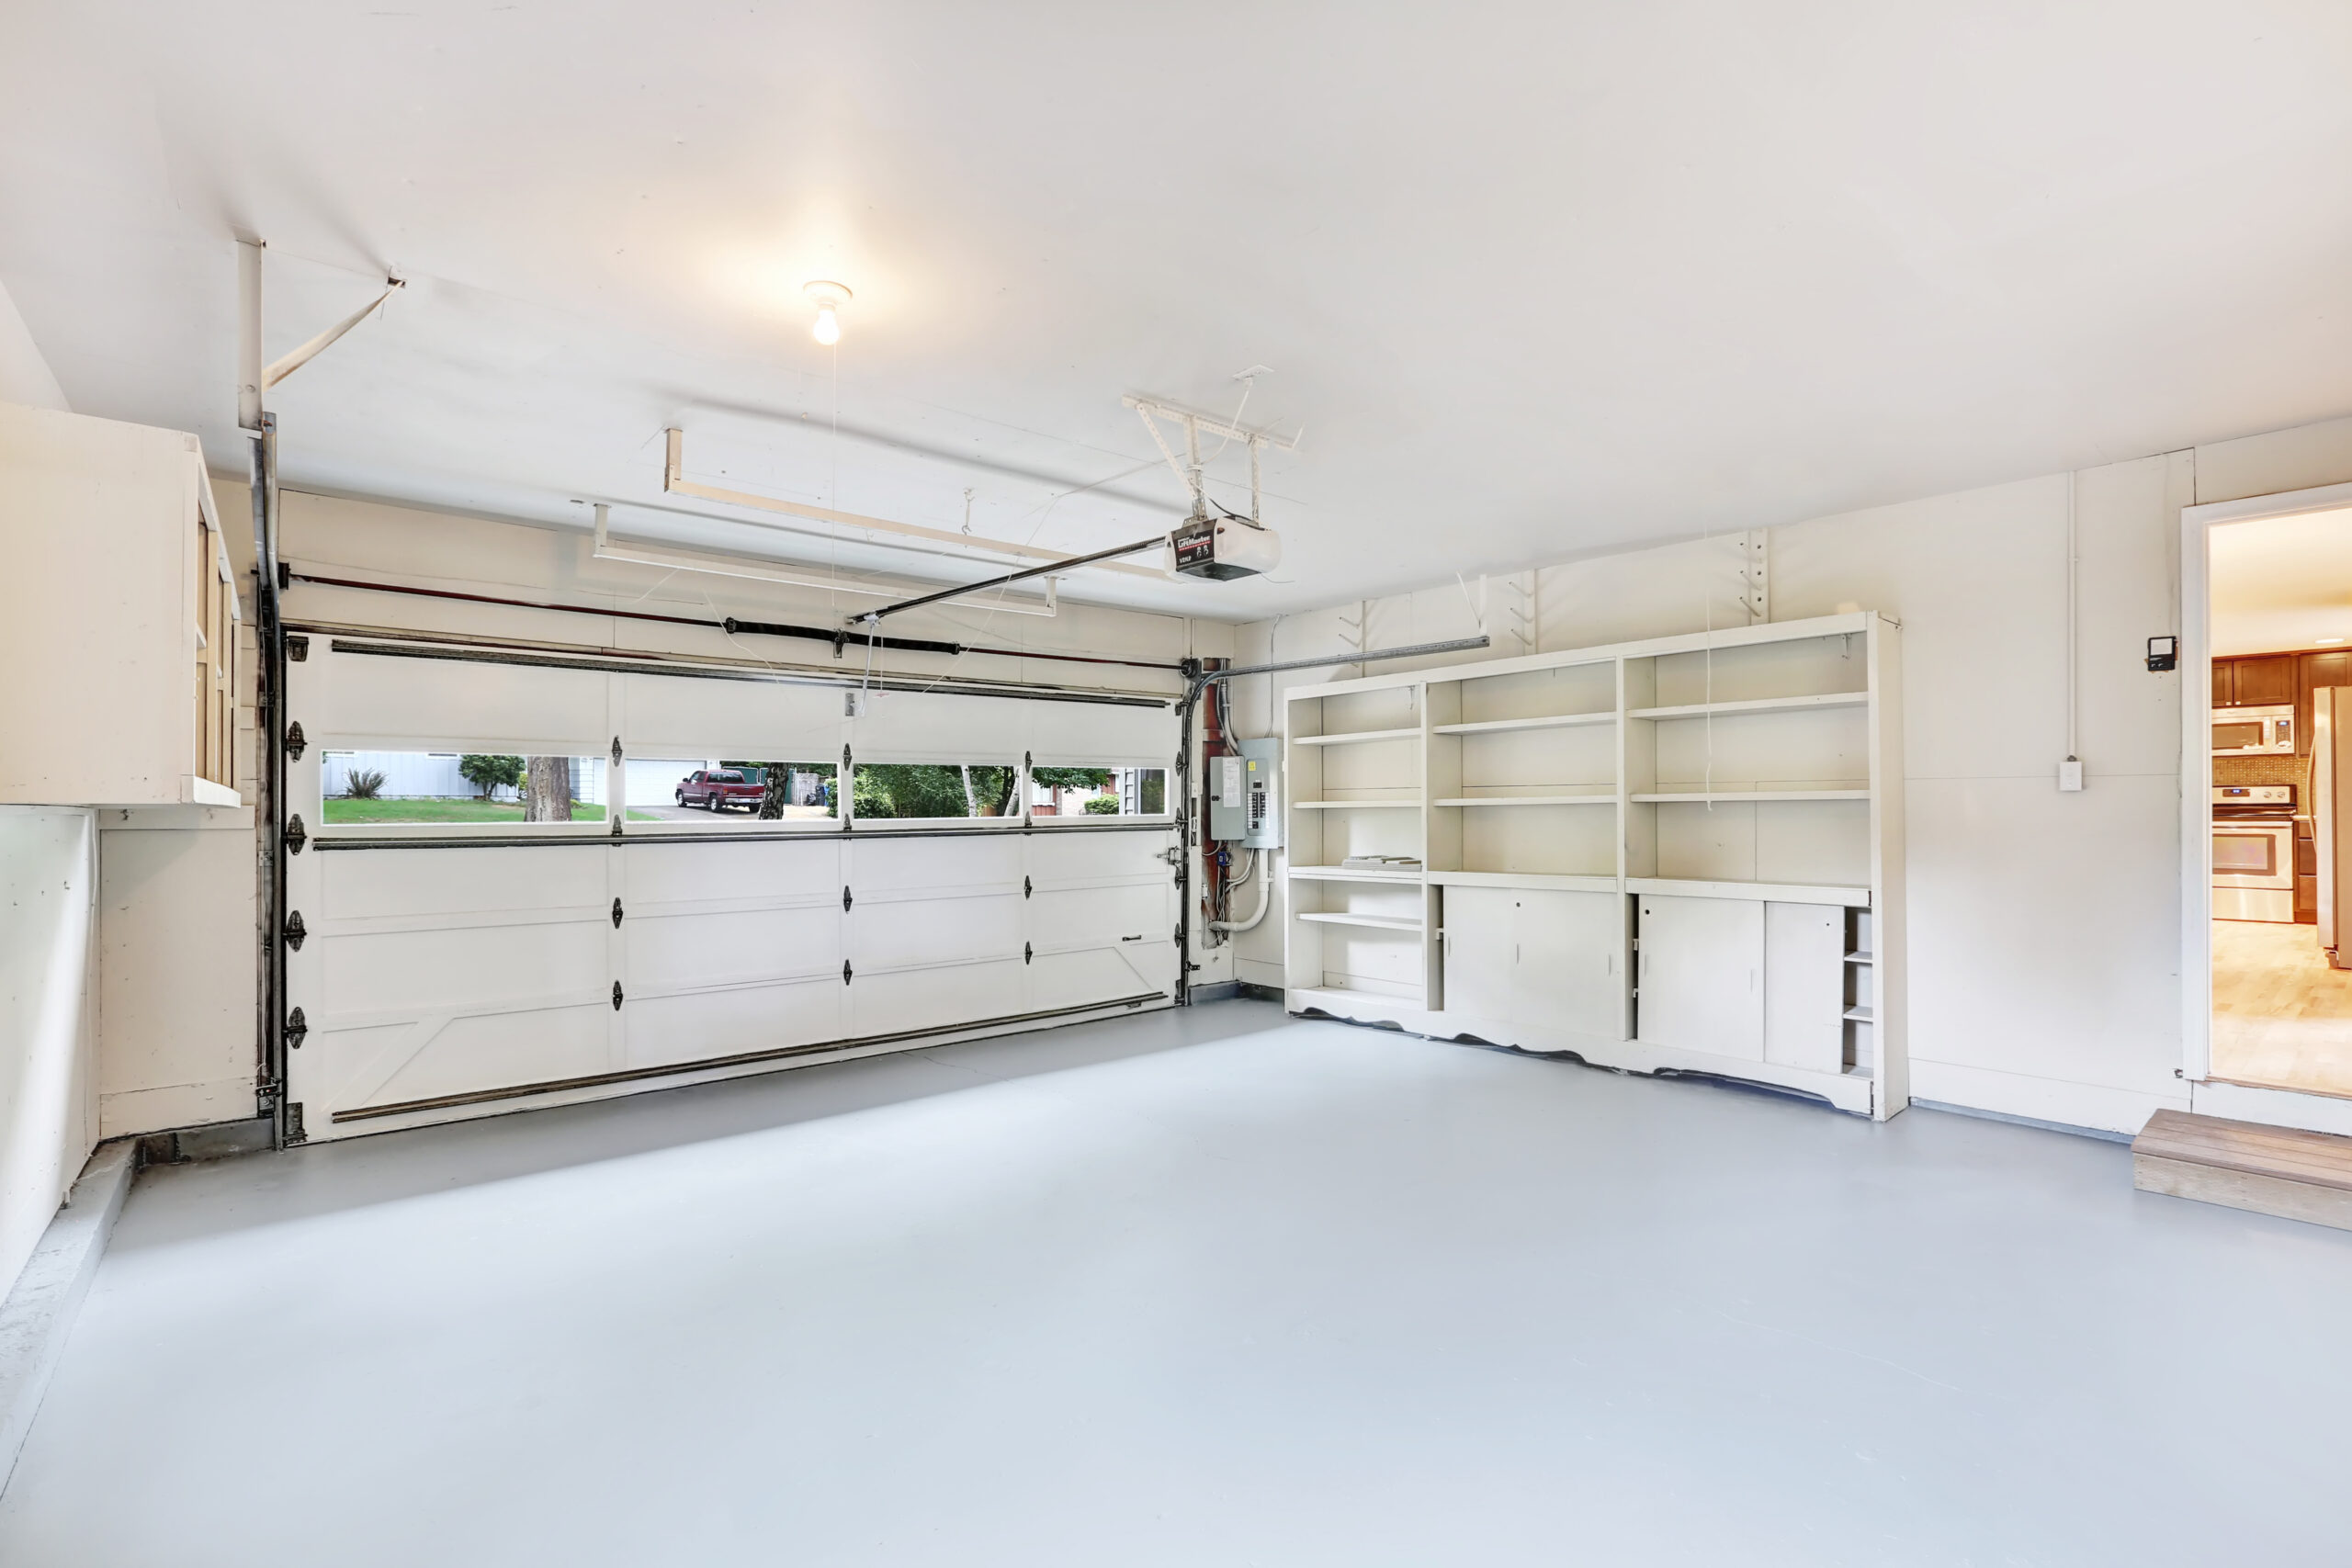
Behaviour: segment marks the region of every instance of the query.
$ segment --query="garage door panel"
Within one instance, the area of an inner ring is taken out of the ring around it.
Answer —
[[[628,752],[639,756],[734,757],[816,761],[839,759],[844,730],[841,691],[837,686],[729,681],[632,673],[623,677],[625,715],[616,728]]]
[[[631,1067],[657,1066],[821,1043],[841,1038],[848,1032],[844,1019],[844,987],[837,973],[814,980],[648,997],[629,1003],[628,1058]]]
[[[627,922],[625,981],[629,991],[662,987],[725,985],[824,975],[837,976],[842,962],[841,910],[831,904],[809,908],[663,917],[631,917]]]
[[[842,882],[840,848],[829,836],[813,842],[765,841],[673,843],[638,842],[625,850],[628,899],[631,907],[735,900],[819,897],[837,901]]]
[[[1013,1016],[1025,1011],[1025,966],[1017,955],[1006,961],[939,966],[871,975],[859,972],[847,988],[852,1032],[859,1037],[950,1027],[970,1021]]]
[[[322,1012],[331,1016],[387,1010],[423,1011],[497,1004],[560,995],[596,993],[612,984],[605,928],[597,920],[560,924],[469,925],[462,929],[412,931],[312,938],[318,948],[316,973]]]
[[[331,653],[324,673],[326,716],[315,721],[312,740],[325,748],[353,743],[373,749],[426,749],[593,756],[609,743],[606,675],[600,671]]]
[[[1155,882],[1062,892],[1040,892],[1031,901],[1031,940],[1040,948],[1059,948],[1134,939],[1155,940],[1167,938],[1174,924],[1170,890]]]
[[[1173,993],[1174,943],[1165,941],[1111,948],[1097,947],[1057,953],[1039,953],[1028,968],[1028,1010],[1046,1010],[1122,1000],[1152,992]]]
[[[594,1074],[606,1070],[611,1061],[607,1007],[592,1003],[526,1011],[478,1013],[427,1021],[414,1030],[422,1038],[367,1097],[336,1106],[337,1111],[379,1106]]]
[[[1040,886],[1064,882],[1088,882],[1109,877],[1156,879],[1172,886],[1174,870],[1161,856],[1173,839],[1172,831],[1102,831],[1048,829],[1029,835],[1029,874]]]
[[[871,838],[852,843],[848,856],[849,884],[860,898],[887,893],[1008,885],[1017,889],[1023,874],[1022,836],[1009,832],[962,837],[910,838],[899,842],[875,842]]]
[[[363,918],[482,911],[581,908],[606,903],[607,849],[595,844],[560,847],[438,849],[393,853],[361,851],[321,852],[318,861],[320,907],[311,913],[331,918]]]
[[[957,964],[979,958],[1019,958],[1024,942],[1022,901],[1017,890],[1010,893],[869,903],[862,898],[850,915],[850,960],[856,970],[882,970],[930,964]]]

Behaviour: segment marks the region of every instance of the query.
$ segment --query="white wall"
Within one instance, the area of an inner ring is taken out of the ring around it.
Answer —
[[[71,411],[62,389],[5,285],[0,283],[0,401],[67,412]]]
[[[1918,1098],[2129,1132],[2162,1105],[2188,1109],[2179,1021],[2179,676],[2144,671],[2144,639],[2179,629],[2177,520],[2182,506],[2352,479],[2352,419],[2083,470],[2073,478],[2078,544],[2081,795],[2055,790],[2055,765],[2065,753],[2065,537],[2069,476],[2052,476],[1769,529],[1771,611],[1776,620],[1833,613],[1845,604],[1880,610],[1903,622],[1913,1092]],[[1739,542],[1734,536],[1542,568],[1485,583],[1488,658],[1741,624]],[[1476,581],[1243,627],[1241,662],[1468,635],[1478,630]],[[1238,978],[1278,987],[1283,921],[1274,918],[1237,944]],[[1270,682],[1240,682],[1235,728],[1246,736],[1271,732]],[[1353,673],[1351,667],[1295,677],[1302,684]],[[2203,788],[2204,758],[2197,757],[2189,787]]]
[[[90,809],[0,806],[0,1296],[6,1296],[97,1140],[91,1000],[93,908],[96,888],[96,837]]]

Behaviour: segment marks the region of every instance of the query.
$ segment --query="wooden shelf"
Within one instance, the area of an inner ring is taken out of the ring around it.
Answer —
[[[1433,806],[1453,807],[1530,807],[1576,805],[1614,805],[1617,797],[1613,792],[1607,794],[1566,795],[1526,795],[1442,798],[1431,801]]]
[[[1417,885],[1423,879],[1421,871],[1401,869],[1387,871],[1368,869],[1324,866],[1294,866],[1287,868],[1287,875],[1299,880]]]
[[[1310,810],[1368,809],[1395,808],[1419,810],[1420,804],[1419,798],[1349,801],[1295,801],[1291,803],[1294,808]]]
[[[1391,917],[1359,914],[1313,911],[1299,913],[1296,918],[1311,922],[1418,933],[1423,929],[1423,922],[1418,918]]]
[[[1457,723],[1432,727],[1433,734],[1471,735],[1544,728],[1613,724],[1617,716],[1613,711]]]
[[[1719,803],[1864,801],[1870,799],[1870,790],[1862,789],[1638,793],[1629,796],[1635,803]]]
[[[1295,744],[1312,746],[1341,745],[1419,739],[1420,731],[1417,727],[1327,735],[1295,737]]]
[[[1776,712],[1845,708],[1867,706],[1869,699],[1867,693],[1841,693],[1673,705],[1629,710],[1628,717],[1655,720]]]
[[[1830,885],[1802,885],[1735,881],[1629,877],[1625,883],[1628,892],[1689,897],[1754,899],[1761,901],[1838,905],[1860,908],[1871,907],[1870,887]]]
[[[1429,873],[1427,879],[1431,885],[1543,890],[1580,891],[1616,893],[1620,885],[1615,875],[1443,871]]]

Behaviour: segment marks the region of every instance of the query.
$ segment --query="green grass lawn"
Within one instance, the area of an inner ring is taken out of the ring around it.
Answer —
[[[436,823],[520,823],[525,820],[522,804],[469,799],[355,799],[335,797],[324,801],[324,820],[330,824]],[[605,820],[605,807],[596,804],[574,803],[572,821],[599,822]],[[628,811],[628,820],[650,821],[660,819],[647,813]]]

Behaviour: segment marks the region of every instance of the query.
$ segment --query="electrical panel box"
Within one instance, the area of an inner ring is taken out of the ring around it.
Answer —
[[[1281,741],[1276,738],[1234,741],[1237,753],[1208,760],[1212,790],[1209,815],[1209,838],[1255,850],[1282,847],[1282,821],[1277,782]]]

